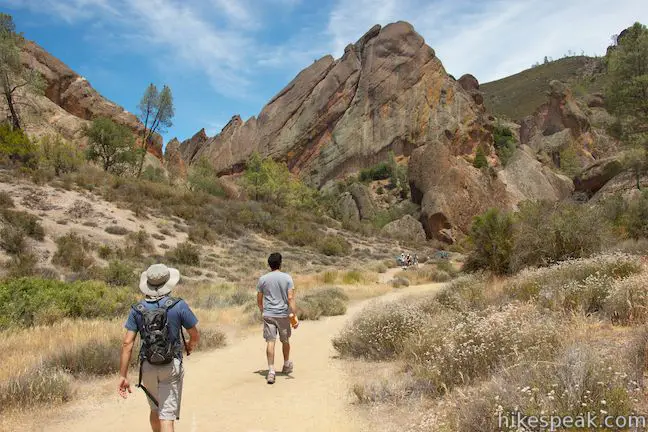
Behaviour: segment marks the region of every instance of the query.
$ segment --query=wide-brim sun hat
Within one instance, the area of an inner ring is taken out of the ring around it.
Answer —
[[[180,279],[180,273],[177,269],[168,267],[163,264],[153,264],[146,271],[141,274],[139,287],[142,293],[151,297],[157,297],[169,294],[179,281]]]

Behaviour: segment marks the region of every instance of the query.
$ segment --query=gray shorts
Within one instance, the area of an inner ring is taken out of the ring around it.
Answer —
[[[278,335],[281,342],[285,343],[289,342],[292,328],[288,317],[270,317],[264,316],[263,318],[264,322],[263,335],[266,341],[275,341]]]
[[[174,359],[173,362],[165,365],[152,365],[145,360],[142,366],[142,384],[158,401],[160,407],[156,406],[152,400],[148,399],[151,410],[158,412],[160,420],[179,420],[184,371],[182,363],[179,359]]]

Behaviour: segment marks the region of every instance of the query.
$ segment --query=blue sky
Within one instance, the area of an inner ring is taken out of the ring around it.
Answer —
[[[166,140],[175,136],[185,140],[204,126],[209,135],[217,134],[235,113],[244,119],[257,114],[268,100],[282,88],[302,69],[318,58],[329,53],[339,58],[348,43],[355,41],[374,24],[405,20],[411,22],[434,49],[448,71],[458,77],[465,73],[473,73],[482,83],[518,72],[547,56],[558,58],[569,52],[603,55],[611,36],[635,21],[648,22],[648,1],[641,0],[344,0],[0,0],[0,10],[12,14],[19,29],[86,78],[104,95],[133,113],[148,82],[172,87],[176,109],[174,124],[165,135]]]

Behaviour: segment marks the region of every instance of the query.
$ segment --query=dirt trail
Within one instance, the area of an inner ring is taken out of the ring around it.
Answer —
[[[361,419],[354,411],[348,385],[344,361],[336,360],[331,340],[343,327],[346,322],[372,299],[354,304],[345,316],[325,318],[315,322],[302,322],[300,328],[293,333],[295,371],[291,377],[278,375],[276,384],[269,386],[265,382],[264,344],[260,334],[254,334],[222,349],[205,354],[193,356],[186,360],[186,370],[182,406],[181,421],[176,424],[176,431],[237,431],[254,432],[296,429],[312,432],[323,431],[361,431],[366,428]],[[85,431],[148,430],[147,402],[142,391],[134,388],[134,393],[124,402],[114,392],[106,402],[98,406],[79,401],[71,412],[75,413],[73,418],[67,417],[47,426],[46,431]],[[379,301],[390,301],[407,294],[438,289],[442,284],[429,284],[390,293],[381,297]],[[279,349],[276,364],[281,366],[281,355]],[[49,420],[57,419],[57,415],[48,415]]]

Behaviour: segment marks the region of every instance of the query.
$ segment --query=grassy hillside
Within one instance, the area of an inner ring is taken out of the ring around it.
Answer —
[[[553,80],[559,80],[569,84],[577,96],[592,92],[601,91],[604,86],[605,75],[600,72],[602,68],[601,59],[583,56],[575,56],[561,59],[531,68],[509,77],[480,85],[484,95],[485,105],[489,111],[498,116],[518,120],[532,114],[540,105],[546,101],[546,93],[549,83]]]

